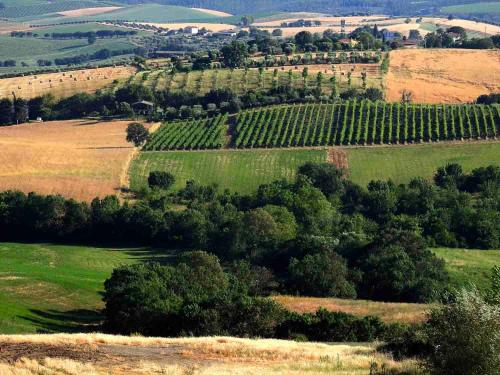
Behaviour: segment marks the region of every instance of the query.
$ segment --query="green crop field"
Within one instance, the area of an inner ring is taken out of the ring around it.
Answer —
[[[106,3],[102,2],[86,0],[62,0],[55,2],[28,2],[23,0],[15,3],[8,2],[5,8],[0,11],[0,18],[9,18],[14,19],[34,17],[38,17],[42,15],[78,9],[85,8],[106,6]]]
[[[66,246],[42,244],[22,244],[0,243],[0,333],[34,332],[41,330],[67,331],[77,327],[81,330],[80,324],[92,323],[97,316],[94,310],[102,308],[100,293],[103,289],[103,281],[110,276],[112,269],[120,265],[135,263],[155,256],[159,260],[163,257],[146,249],[112,249],[77,246]]]
[[[209,184],[216,183],[223,189],[227,188],[233,191],[241,193],[252,193],[259,185],[283,178],[289,180],[293,179],[299,166],[309,161],[314,162],[322,162],[326,161],[327,154],[325,150],[256,150],[254,151],[212,151],[142,152],[132,163],[130,173],[131,188],[135,190],[139,189],[147,184],[147,178],[150,172],[156,170],[169,171],[176,176],[175,189],[184,187],[187,180],[194,180],[202,184]]]
[[[475,3],[449,6],[441,8],[441,12],[446,13],[472,13],[470,14],[479,13],[500,13],[500,2],[483,2],[481,3]]]
[[[466,286],[469,283],[473,283],[482,290],[487,289],[490,285],[491,270],[495,265],[500,266],[500,250],[475,250],[461,249],[437,248],[432,251],[439,257],[445,260],[447,269],[450,274],[451,284],[456,287]]]
[[[360,184],[365,185],[372,180],[385,179],[391,179],[396,183],[407,183],[413,178],[419,176],[430,179],[438,167],[444,166],[448,163],[460,163],[467,172],[480,166],[495,165],[500,165],[500,142],[482,143],[475,143],[465,142],[463,143],[440,143],[406,146],[368,147],[349,148],[347,151],[349,167],[349,175],[351,180]]]

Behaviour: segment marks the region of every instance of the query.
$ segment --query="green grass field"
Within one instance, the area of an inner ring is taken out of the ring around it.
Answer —
[[[254,191],[259,185],[283,178],[290,180],[294,178],[297,168],[306,162],[324,162],[326,158],[326,151],[322,150],[255,150],[253,151],[212,151],[200,152],[196,151],[186,152],[182,151],[176,152],[143,152],[132,162],[130,174],[131,188],[136,190],[146,185],[149,173],[154,170],[162,170],[172,172],[176,177],[175,188],[183,188],[187,180],[194,180],[203,184],[217,183],[223,189],[227,188],[240,193],[249,193]]]
[[[82,324],[91,323],[97,318],[95,310],[102,308],[101,295],[104,280],[110,276],[112,269],[120,265],[129,264],[154,257],[161,258],[147,249],[117,249],[51,245],[45,244],[23,244],[1,243],[0,251],[0,333],[35,332],[39,330],[64,331],[75,329],[82,329]]]
[[[351,180],[360,184],[365,185],[372,180],[385,179],[391,179],[396,183],[407,183],[413,178],[419,176],[431,179],[436,169],[449,163],[460,163],[466,172],[481,166],[494,165],[500,165],[500,142],[484,143],[440,143],[406,146],[368,147],[351,148],[347,150],[349,165],[349,175]]]
[[[479,13],[500,13],[500,2],[482,2],[480,3],[476,3],[457,5],[449,6],[441,8],[441,12],[446,13],[472,13],[470,14]]]
[[[500,266],[500,250],[474,250],[460,249],[438,248],[433,250],[437,256],[445,260],[447,269],[450,274],[451,284],[456,287],[467,285],[469,283],[473,283],[480,289],[487,289],[490,285],[491,270],[495,265]]]
[[[116,266],[151,260],[166,261],[172,256],[172,252],[137,248],[121,249],[43,244],[27,244],[1,243],[0,248],[0,323],[0,333],[18,333],[74,331],[80,331],[93,328],[92,324],[99,322],[101,317],[97,310],[103,307],[101,296],[103,284]],[[479,250],[445,249],[434,249],[437,255],[445,259],[451,275],[453,285],[459,286],[471,281],[481,288],[488,286],[490,271],[494,264],[500,264],[500,250],[485,251]],[[383,315],[387,310],[373,301],[368,304],[375,309],[370,311],[369,305],[362,309],[356,307],[364,302],[344,300],[342,304],[348,311],[361,316],[371,313]],[[400,319],[392,306],[393,312],[395,322]],[[403,303],[402,314],[406,311]]]

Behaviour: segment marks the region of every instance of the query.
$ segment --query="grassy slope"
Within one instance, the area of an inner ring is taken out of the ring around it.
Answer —
[[[217,151],[195,152],[150,152],[142,153],[133,161],[131,169],[131,189],[137,189],[145,185],[150,171],[157,170],[171,171],[177,178],[175,187],[180,188],[184,186],[186,181],[192,179],[203,184],[218,183],[222,189],[227,188],[242,193],[249,193],[255,190],[259,185],[283,178],[292,179],[298,167],[308,161],[321,162],[326,160],[326,152],[322,150],[257,150],[253,151]]]
[[[75,324],[91,321],[95,314],[91,311],[102,307],[99,293],[103,290],[103,282],[118,265],[136,262],[150,257],[152,253],[143,249],[129,249],[125,250],[41,244],[23,244],[1,243],[0,248],[0,316],[0,333],[35,332],[39,330],[70,330]]]
[[[3,60],[13,59],[17,61],[17,67],[12,67],[0,68],[0,73],[7,73],[27,70],[21,66],[21,62],[25,62],[29,65],[28,70],[32,70],[38,68],[36,61],[40,59],[53,60],[56,58],[71,57],[83,54],[92,54],[99,50],[106,48],[112,51],[121,50],[129,50],[136,46],[125,38],[99,39],[93,45],[89,45],[86,39],[62,40],[54,40],[34,38],[13,38],[9,36],[0,36],[0,55]]]
[[[420,176],[427,178],[431,178],[438,167],[451,163],[460,163],[466,171],[482,166],[493,164],[500,165],[500,143],[452,143],[428,144],[411,146],[363,147],[348,149],[349,171],[350,177],[354,182],[365,185],[372,180],[383,179],[391,179],[396,183],[405,183],[415,177]]]
[[[473,3],[469,4],[457,5],[444,7],[440,10],[444,13],[500,13],[500,2],[482,2],[480,3]]]
[[[473,283],[481,289],[487,289],[490,285],[491,270],[495,264],[500,266],[500,250],[477,250],[457,249],[439,248],[433,250],[435,254],[446,261],[448,272],[449,270],[452,285],[458,287],[466,284],[470,282]]]

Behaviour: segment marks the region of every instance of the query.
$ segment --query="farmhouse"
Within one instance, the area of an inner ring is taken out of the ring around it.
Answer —
[[[137,102],[132,104],[132,108],[133,108],[135,113],[145,115],[151,115],[154,109],[154,105],[152,102],[146,101],[142,100],[144,101]]]
[[[197,35],[199,32],[199,28],[194,26],[188,26],[184,28],[183,31],[186,34],[193,35]]]

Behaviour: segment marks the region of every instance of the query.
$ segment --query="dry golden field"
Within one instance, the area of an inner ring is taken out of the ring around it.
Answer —
[[[83,374],[90,375],[151,375],[155,374],[170,375],[246,375],[257,374],[262,375],[336,374],[341,375],[368,374],[372,363],[392,369],[404,370],[415,369],[417,365],[414,361],[396,362],[384,355],[376,352],[373,345],[353,344],[338,344],[300,343],[290,341],[258,339],[254,340],[225,337],[189,338],[150,338],[115,336],[100,334],[58,334],[54,335],[34,335],[0,336],[0,374],[5,375],[79,375]]]
[[[115,7],[111,6],[109,7],[104,7],[86,8],[67,11],[59,12],[58,14],[63,16],[72,17],[78,17],[96,15],[111,12],[122,8],[120,7]]]
[[[272,298],[289,310],[301,313],[313,313],[320,308],[324,308],[328,310],[349,313],[361,317],[372,315],[380,317],[384,322],[391,323],[397,322],[412,323],[422,322],[426,320],[426,314],[428,313],[430,306],[425,304],[407,303],[391,303],[360,300],[354,300],[331,298],[299,297],[286,296],[277,296]]]
[[[136,68],[125,66],[118,66],[116,67],[109,67],[61,72],[0,79],[0,98],[16,96],[28,99],[50,93],[57,97],[65,97],[82,92],[91,93],[108,86],[112,84],[114,80],[128,78],[136,73]]]
[[[0,127],[0,190],[17,189],[27,193],[33,191],[43,194],[60,194],[67,197],[89,201],[95,197],[117,194],[125,182],[129,162],[134,150],[125,140],[125,131],[129,121],[100,122],[85,120],[71,120]]]
[[[22,23],[0,20],[0,35],[5,34],[9,34],[13,31],[22,31],[29,30],[31,26],[27,23]]]
[[[207,14],[219,17],[231,17],[232,15],[232,14],[225,12],[210,9],[202,8],[190,8],[194,10],[200,11]]]
[[[386,77],[386,96],[388,101],[400,101],[402,90],[410,90],[413,94],[413,102],[418,103],[461,103],[474,101],[479,95],[500,91],[500,51],[494,50],[421,49],[407,49],[390,52],[390,64],[389,71]]]
[[[430,27],[440,27],[444,29],[453,26],[459,26],[463,27],[470,32],[491,35],[495,35],[500,33],[500,26],[467,20],[457,19],[449,20],[445,18],[425,17],[418,24],[416,17],[411,18],[409,23],[406,22],[408,18],[394,18],[383,15],[340,17],[329,17],[323,15],[296,17],[285,19],[276,19],[269,21],[257,22],[252,25],[270,31],[279,28],[283,31],[283,35],[288,37],[293,36],[299,32],[306,30],[313,33],[322,33],[328,29],[341,32],[341,19],[346,21],[346,31],[350,32],[359,27],[378,24],[379,29],[387,29],[391,31],[399,32],[406,36],[409,35],[410,30],[418,30],[422,36],[430,32]],[[321,26],[303,27],[289,27],[281,28],[281,22],[294,22],[301,18],[321,22]]]

